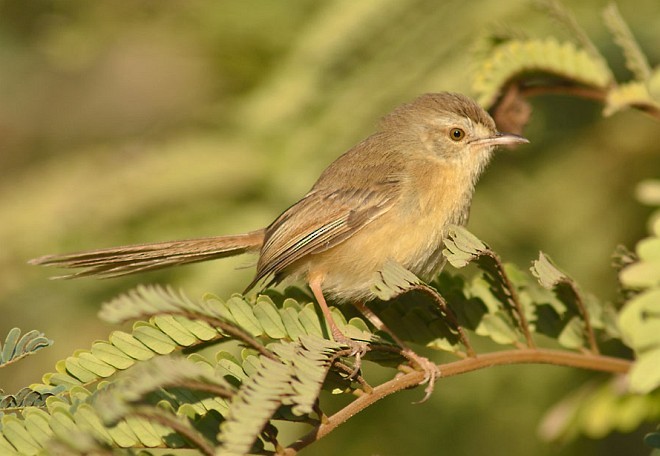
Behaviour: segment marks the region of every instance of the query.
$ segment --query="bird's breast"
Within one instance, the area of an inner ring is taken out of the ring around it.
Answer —
[[[344,300],[365,299],[371,296],[370,289],[376,273],[381,270],[387,261],[393,260],[426,280],[438,271],[444,261],[441,253],[443,240],[448,225],[466,223],[472,189],[461,176],[451,176],[450,171],[433,162],[415,170],[402,181],[398,200],[390,210],[373,221],[340,244],[324,252],[309,257],[308,270],[321,271],[325,276],[323,288],[334,296]]]

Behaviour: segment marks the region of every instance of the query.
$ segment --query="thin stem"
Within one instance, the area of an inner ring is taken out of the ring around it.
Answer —
[[[458,333],[459,338],[461,342],[466,349],[468,357],[473,357],[477,355],[473,348],[466,333],[458,321],[454,313],[449,307],[447,303],[440,293],[436,289],[425,284],[417,284],[410,289],[413,290],[417,290],[425,293],[431,296],[444,314],[445,318],[449,323]]]
[[[561,83],[537,85],[521,83],[519,87],[521,95],[528,97],[550,94],[558,94],[575,96],[581,98],[597,101],[604,103],[607,98],[607,92],[606,90],[565,83]]]
[[[540,95],[553,94],[567,95],[597,101],[604,104],[607,100],[607,90],[564,83],[537,85],[521,83],[519,86],[521,95],[527,97],[531,97]],[[660,109],[656,106],[652,104],[640,103],[633,103],[630,106],[641,111],[657,120],[660,120]]]
[[[234,394],[234,391],[220,385],[208,383],[201,381],[187,379],[189,380],[181,380],[172,385],[164,385],[167,386],[174,386],[204,392],[227,399],[232,398]]]
[[[439,366],[443,377],[448,377],[499,365],[526,364],[547,364],[579,368],[598,371],[621,374],[627,373],[631,365],[631,361],[606,356],[589,354],[585,355],[577,353],[556,350],[538,349],[522,349],[496,352],[469,358],[445,364]],[[396,392],[417,386],[424,380],[424,372],[414,371],[395,378],[374,388],[372,393],[362,395],[341,410],[329,417],[307,434],[289,446],[286,450],[291,450],[289,454],[293,454],[327,435],[350,418],[374,403]]]
[[[215,455],[215,451],[213,447],[197,432],[184,423],[168,416],[166,416],[160,413],[154,413],[146,411],[138,411],[132,415],[141,417],[147,420],[156,422],[172,429],[189,441],[196,447],[199,449],[202,454],[209,456]]]
[[[533,349],[536,345],[534,341],[525,315],[516,288],[510,280],[504,269],[504,267],[499,257],[493,252],[492,258],[495,260],[500,277],[504,280],[504,285],[509,294],[510,301],[516,311],[520,327],[523,332],[528,347]]]
[[[575,297],[575,301],[581,315],[584,326],[583,328],[588,341],[591,352],[595,354],[599,354],[599,348],[596,341],[595,333],[590,321],[589,313],[579,292],[575,284],[571,279],[567,283]]]
[[[220,319],[206,315],[188,311],[175,311],[173,312],[168,312],[167,315],[178,315],[195,320],[202,320],[221,330],[227,334],[235,338],[244,342],[264,356],[276,361],[280,361],[280,359],[263,345],[241,329]]]
[[[356,374],[350,379],[357,382],[365,393],[369,394],[372,392],[373,388],[364,378],[362,375]],[[354,369],[339,361],[335,359],[333,366],[337,369],[350,376],[350,375],[354,373]]]

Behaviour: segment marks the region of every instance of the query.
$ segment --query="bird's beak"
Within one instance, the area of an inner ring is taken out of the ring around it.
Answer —
[[[521,136],[514,134],[497,132],[496,134],[491,136],[482,138],[478,138],[470,142],[472,144],[476,144],[484,146],[514,145],[519,144],[529,143],[529,140]]]

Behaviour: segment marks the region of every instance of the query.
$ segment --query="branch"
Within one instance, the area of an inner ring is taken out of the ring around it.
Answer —
[[[556,350],[540,349],[520,349],[495,352],[464,359],[439,366],[442,377],[449,377],[494,366],[518,364],[547,364],[620,374],[626,374],[631,367],[632,361],[617,358],[592,354],[583,354]],[[292,455],[314,442],[324,437],[353,416],[378,401],[394,393],[417,386],[424,380],[424,372],[415,371],[395,378],[374,388],[372,394],[363,394],[344,408],[328,418],[303,437],[292,444],[285,450],[287,455]]]
[[[539,85],[520,83],[520,94],[526,97],[531,97],[540,95],[553,94],[567,95],[595,101],[605,104],[607,100],[607,91],[602,89],[581,86],[573,84],[561,83]],[[635,103],[630,106],[652,117],[657,120],[660,120],[660,109],[651,104]]]

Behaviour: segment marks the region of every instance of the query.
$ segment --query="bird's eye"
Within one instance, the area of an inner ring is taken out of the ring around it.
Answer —
[[[454,141],[458,141],[457,142],[461,140],[465,137],[465,133],[463,129],[459,128],[452,128],[449,133],[450,138]]]

